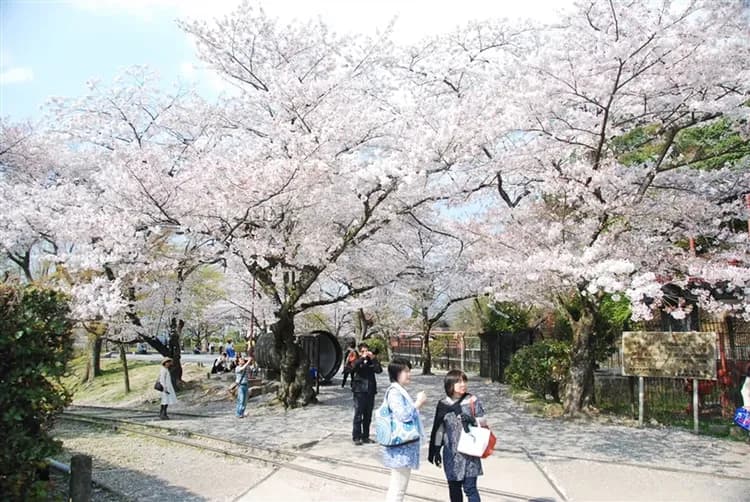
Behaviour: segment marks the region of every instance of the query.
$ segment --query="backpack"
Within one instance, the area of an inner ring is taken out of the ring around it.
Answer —
[[[384,401],[375,413],[375,425],[376,439],[378,443],[384,446],[398,446],[418,441],[420,438],[419,426],[414,421],[404,422],[394,419],[393,415],[387,400],[388,393],[391,389],[389,388],[385,394]]]

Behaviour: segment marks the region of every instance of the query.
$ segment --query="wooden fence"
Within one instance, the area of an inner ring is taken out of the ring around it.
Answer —
[[[439,331],[431,333],[430,344],[432,359],[432,368],[441,370],[460,369],[467,373],[480,374],[481,346],[479,337],[467,335],[460,331]],[[393,357],[399,356],[408,359],[413,366],[422,367],[422,346],[423,336],[420,332],[408,331],[402,331],[398,335],[390,337],[389,342],[391,353]]]

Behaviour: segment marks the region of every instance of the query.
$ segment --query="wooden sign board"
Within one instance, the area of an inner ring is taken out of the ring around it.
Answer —
[[[702,379],[716,380],[717,341],[715,332],[640,332],[623,332],[622,349],[623,375],[633,376]]]

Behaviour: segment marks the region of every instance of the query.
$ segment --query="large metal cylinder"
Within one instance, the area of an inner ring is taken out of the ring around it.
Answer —
[[[255,357],[258,367],[278,372],[280,364],[280,359],[275,349],[274,342],[274,336],[273,332],[269,331],[258,336],[255,345]]]
[[[335,336],[329,332],[321,330],[299,335],[297,339],[310,360],[310,367],[316,367],[322,380],[329,381],[334,377],[340,368],[343,358],[341,346]],[[280,358],[274,348],[274,336],[272,332],[267,332],[257,337],[255,348],[255,355],[258,366],[277,373],[280,365]]]

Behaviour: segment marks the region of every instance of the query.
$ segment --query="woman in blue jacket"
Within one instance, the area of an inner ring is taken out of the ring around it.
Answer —
[[[421,437],[415,441],[396,446],[383,446],[383,464],[391,470],[390,482],[386,502],[401,502],[406,492],[412,469],[418,469],[422,430],[421,420],[419,410],[426,400],[426,396],[423,391],[417,392],[416,400],[412,400],[405,388],[410,382],[411,365],[408,360],[401,358],[394,358],[388,366],[388,372],[391,383],[386,392],[385,397],[394,419],[404,423],[411,422],[417,424]]]

